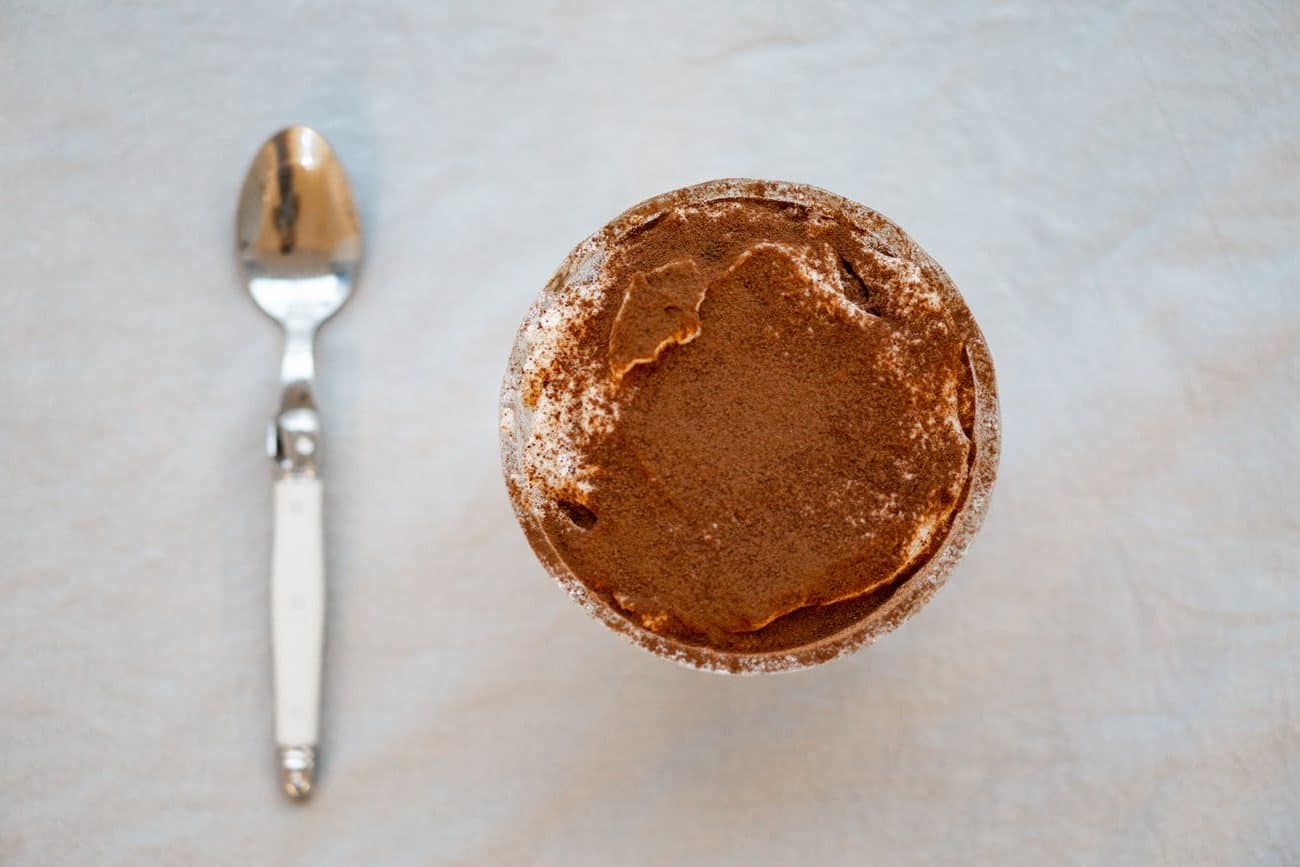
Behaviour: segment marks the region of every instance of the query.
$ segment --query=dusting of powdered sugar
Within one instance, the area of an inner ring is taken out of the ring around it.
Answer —
[[[521,490],[528,490],[537,508],[548,498],[562,497],[584,502],[591,491],[595,468],[584,461],[581,439],[599,435],[612,429],[618,414],[614,387],[594,360],[589,369],[573,368],[574,350],[588,321],[597,313],[609,279],[603,269],[607,251],[593,237],[580,246],[543,291],[520,328],[502,403],[501,423],[504,441],[518,450],[516,470]]]

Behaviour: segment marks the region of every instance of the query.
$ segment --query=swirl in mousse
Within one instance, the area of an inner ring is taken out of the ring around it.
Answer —
[[[1000,435],[993,367],[985,341],[950,277],[896,225],[869,208],[804,184],[724,179],[657,196],[629,210],[576,247],[539,296],[520,328],[506,374],[501,403],[502,455],[507,486],[522,528],[543,565],[591,614],[652,652],[707,670],[741,673],[803,668],[852,651],[893,628],[930,598],[960,557],[983,517],[996,469]]]

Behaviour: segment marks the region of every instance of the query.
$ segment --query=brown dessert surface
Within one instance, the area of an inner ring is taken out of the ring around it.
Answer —
[[[744,196],[670,208],[609,243],[596,292],[525,388],[529,405],[554,421],[539,437],[561,433],[573,452],[563,475],[525,465],[532,486],[545,492],[541,528],[551,548],[578,579],[631,620],[660,635],[725,650],[758,651],[794,646],[845,626],[868,611],[892,583],[916,570],[941,542],[965,492],[972,458],[973,380],[964,349],[967,332],[947,308],[936,276],[891,242],[826,209]]]
[[[688,259],[671,263],[647,272],[637,272],[630,277],[622,302],[610,331],[609,344],[610,371],[615,381],[619,381],[634,365],[654,362],[662,351],[672,344],[683,344],[698,336],[701,326],[698,310],[703,300],[706,284],[694,261]]]

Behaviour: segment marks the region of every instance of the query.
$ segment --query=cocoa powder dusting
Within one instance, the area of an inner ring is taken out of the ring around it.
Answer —
[[[689,259],[632,275],[610,332],[609,343],[610,370],[615,382],[621,381],[625,373],[637,364],[652,363],[668,345],[686,343],[698,336],[701,325],[698,310],[703,300],[706,284],[694,262]]]
[[[548,360],[525,381],[528,405],[548,407],[577,456],[562,478],[526,464],[528,483],[548,503],[540,523],[549,546],[580,581],[640,626],[673,639],[728,651],[759,652],[799,646],[835,632],[864,617],[935,551],[965,494],[972,458],[973,380],[965,349],[966,332],[945,306],[934,275],[911,260],[895,239],[879,236],[820,208],[742,196],[667,209],[610,243],[596,292]]]

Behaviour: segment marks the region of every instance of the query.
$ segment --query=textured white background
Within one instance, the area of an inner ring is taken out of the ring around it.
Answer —
[[[1037,4],[623,3],[8,3],[0,4],[0,661],[0,862],[7,864],[1280,864],[1300,862],[1300,412],[1300,11],[1294,2]],[[728,174],[808,181],[870,204],[898,221],[950,270],[982,324],[998,364],[1005,430],[1002,472],[985,529],[949,586],[903,630],[858,656],[800,675],[736,680],[682,670],[634,649],[586,618],[537,566],[508,510],[497,459],[496,392],[513,331],[532,297],[574,243],[628,205],[668,188]],[[318,125],[344,156],[361,199],[370,255],[358,295],[322,336],[321,397],[327,418],[331,586],[324,774],[318,799],[303,809],[283,803],[272,780],[267,612],[269,479],[261,438],[275,399],[278,334],[236,287],[231,216],[244,167],[264,135],[293,120]]]

